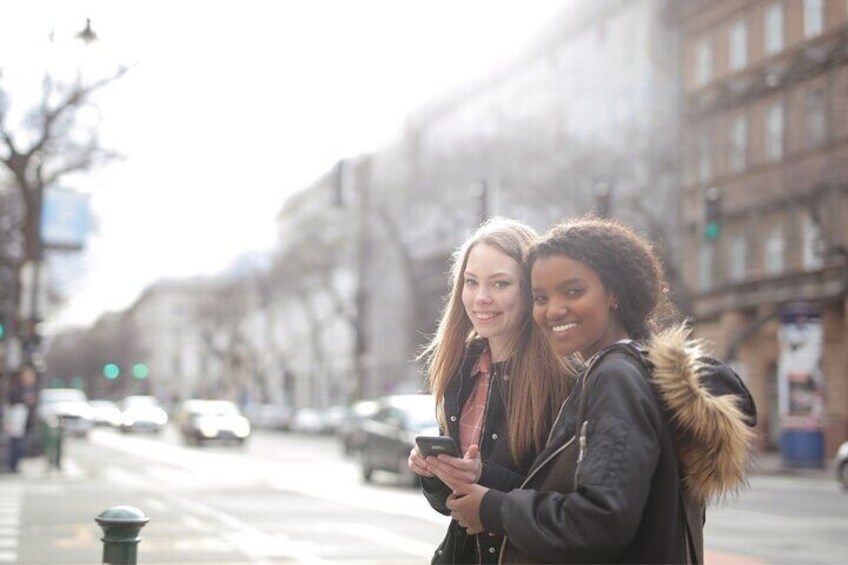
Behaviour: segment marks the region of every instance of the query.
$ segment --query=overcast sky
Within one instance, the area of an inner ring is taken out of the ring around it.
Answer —
[[[117,62],[134,65],[130,73],[99,96],[101,143],[127,157],[121,161],[65,184],[91,195],[95,228],[87,247],[66,275],[66,290],[71,297],[68,307],[52,316],[52,326],[92,323],[102,311],[127,308],[144,288],[160,278],[215,274],[225,268],[242,253],[274,246],[274,218],[286,195],[313,180],[341,158],[363,152],[391,140],[405,114],[427,99],[509,57],[565,2],[561,0],[297,1],[32,1],[3,3],[0,25],[0,67],[14,103],[38,86],[38,74],[26,74],[47,64],[79,67],[91,75]],[[83,27],[87,16],[100,40],[80,53],[72,36]]]

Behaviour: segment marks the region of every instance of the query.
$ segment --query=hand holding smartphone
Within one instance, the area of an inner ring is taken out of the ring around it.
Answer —
[[[453,457],[462,458],[456,441],[452,438],[447,436],[418,436],[416,439],[416,444],[422,457],[437,456],[441,454],[445,454]]]

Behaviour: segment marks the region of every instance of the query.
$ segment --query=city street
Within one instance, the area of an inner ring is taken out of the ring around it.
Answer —
[[[392,475],[379,475],[375,485],[362,484],[356,462],[343,458],[335,437],[257,432],[245,448],[219,446],[185,447],[170,428],[162,436],[122,435],[112,430],[96,429],[88,440],[68,439],[63,472],[47,473],[43,459],[28,459],[23,476],[0,475],[0,563],[43,564],[99,563],[102,547],[95,515],[115,505],[134,505],[150,517],[138,549],[139,563],[426,563],[443,533],[447,519],[433,512],[418,491],[397,484]],[[800,477],[759,475],[752,477],[751,488],[737,500],[709,511],[706,535],[709,563],[840,563],[848,550],[848,493],[841,492],[835,481],[819,474]]]

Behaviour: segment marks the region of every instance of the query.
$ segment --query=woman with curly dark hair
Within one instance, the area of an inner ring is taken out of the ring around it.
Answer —
[[[535,323],[548,335],[559,355],[581,355],[587,366],[557,418],[547,445],[531,467],[523,487],[509,492],[470,485],[460,489],[446,502],[454,518],[470,532],[505,534],[502,563],[612,563],[703,563],[703,515],[706,501],[737,489],[743,483],[755,412],[752,399],[740,379],[728,368],[704,356],[698,343],[689,340],[685,327],[662,328],[660,317],[667,304],[662,267],[650,245],[629,228],[609,219],[585,218],[561,223],[542,236],[529,251],[526,267],[530,273]]]

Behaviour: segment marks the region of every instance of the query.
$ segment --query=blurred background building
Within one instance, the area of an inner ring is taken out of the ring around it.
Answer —
[[[848,55],[848,21],[845,2],[825,0],[728,2],[679,2],[674,14],[682,39],[686,171],[683,181],[687,283],[695,291],[694,309],[699,333],[716,342],[718,355],[738,361],[759,405],[762,437],[769,448],[779,445],[787,429],[822,435],[829,454],[848,436],[848,334],[846,330],[846,285],[848,278]],[[800,345],[787,342],[787,328],[806,327],[817,359],[808,368],[790,369],[788,355]],[[793,392],[807,397],[793,405]]]
[[[848,7],[843,0],[595,0],[582,2],[553,19],[519,52],[413,111],[396,137],[369,154],[340,157],[337,165],[281,202],[277,222],[279,242],[272,257],[251,259],[217,279],[168,282],[147,290],[129,310],[105,316],[92,328],[52,337],[47,347],[46,382],[80,383],[93,396],[111,396],[139,387],[165,399],[202,395],[253,403],[319,408],[426,386],[415,357],[434,330],[446,294],[451,253],[482,220],[498,214],[520,219],[542,230],[560,218],[592,212],[621,219],[649,235],[664,258],[674,300],[719,357],[731,359],[753,391],[761,412],[762,447],[794,451],[817,442],[829,455],[848,435],[848,340],[845,329],[848,244],[845,143],[848,132]],[[121,364],[120,377],[104,378],[105,363]],[[136,363],[147,363],[145,378],[129,378]]]

